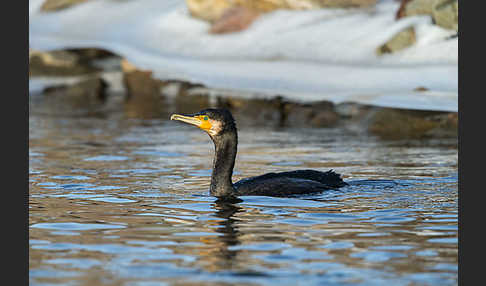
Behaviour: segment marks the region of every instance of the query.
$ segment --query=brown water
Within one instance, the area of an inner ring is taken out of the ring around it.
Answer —
[[[183,109],[160,99],[141,107],[115,96],[103,105],[31,95],[29,130],[30,187],[29,192],[29,264],[31,285],[396,285],[457,285],[458,223],[457,138],[444,139],[385,141],[344,128],[297,129],[251,124],[251,118],[238,118],[240,141],[234,180],[267,172],[309,168],[323,170],[334,169],[349,182],[380,179],[393,180],[353,184],[344,188],[315,195],[294,198],[242,197],[243,202],[235,204],[216,203],[208,194],[213,148],[207,135],[193,127],[167,120],[171,112]],[[198,107],[185,106],[185,110]]]

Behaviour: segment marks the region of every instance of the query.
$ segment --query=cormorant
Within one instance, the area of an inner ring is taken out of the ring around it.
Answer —
[[[243,179],[233,184],[232,181],[232,176],[237,150],[237,129],[232,115],[227,109],[206,109],[194,114],[175,114],[171,115],[170,119],[180,121],[194,125],[207,132],[215,146],[215,153],[214,157],[210,188],[210,194],[221,199],[230,198],[245,195],[268,196],[277,196],[279,197],[320,192],[326,190],[342,187],[348,184],[341,179],[340,175],[331,170],[324,172],[313,170],[299,170],[286,172],[270,173],[258,176]]]

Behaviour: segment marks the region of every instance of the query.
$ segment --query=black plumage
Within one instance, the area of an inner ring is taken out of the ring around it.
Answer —
[[[215,153],[213,163],[213,169],[211,179],[210,191],[211,195],[221,198],[232,198],[238,196],[248,195],[263,196],[276,196],[280,197],[321,192],[326,190],[339,188],[348,184],[341,179],[340,175],[331,170],[324,172],[313,170],[299,170],[286,172],[270,173],[258,176],[243,179],[233,184],[231,179],[236,158],[238,139],[236,126],[233,117],[229,111],[225,109],[206,109],[197,113],[188,115],[177,114],[171,115],[171,120],[179,120],[199,127],[207,132],[215,145]]]

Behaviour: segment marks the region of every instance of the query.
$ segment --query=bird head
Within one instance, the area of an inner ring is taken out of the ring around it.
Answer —
[[[175,114],[171,115],[170,120],[176,120],[180,121],[196,126],[205,131],[212,137],[218,136],[223,134],[227,132],[236,130],[234,119],[232,115],[228,110],[224,109],[205,109],[193,114]]]

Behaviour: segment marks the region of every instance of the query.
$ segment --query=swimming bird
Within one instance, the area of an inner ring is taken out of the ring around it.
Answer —
[[[214,143],[215,149],[210,187],[210,194],[220,199],[231,198],[246,195],[282,197],[320,192],[327,190],[339,188],[348,184],[341,179],[340,175],[331,170],[324,172],[313,170],[302,170],[274,173],[269,173],[262,175],[243,179],[235,183],[232,182],[232,176],[237,152],[238,136],[235,121],[231,113],[226,109],[215,109],[209,108],[193,114],[175,114],[171,115],[170,120],[178,120],[198,127],[206,132]]]

